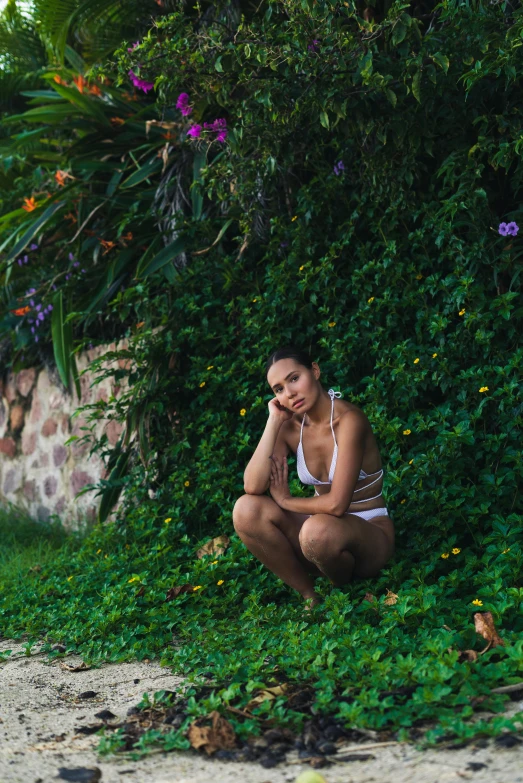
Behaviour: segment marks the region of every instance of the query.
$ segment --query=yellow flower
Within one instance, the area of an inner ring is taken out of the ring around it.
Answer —
[[[466,310],[464,307],[463,309],[459,311],[459,316],[463,316],[465,314]]]
[[[246,409],[242,408],[240,411],[240,415],[243,416],[247,415],[246,414]]]
[[[209,367],[208,365],[207,370],[210,370],[214,368],[214,366],[212,365],[210,366]]]
[[[489,387],[487,386],[482,386],[479,390],[480,394],[481,393],[488,391],[489,391]]]
[[[106,554],[105,553],[104,558],[107,558],[109,556]]]
[[[414,361],[414,365],[415,364],[419,363],[420,359],[418,358],[417,357]]]
[[[212,561],[211,564],[217,564],[218,562],[218,560],[214,560],[216,561]]]
[[[202,587],[201,585],[199,586],[197,586],[193,587],[193,591],[196,591],[203,588]]]
[[[452,549],[452,554],[456,555],[460,553],[461,551],[461,549],[456,547]]]
[[[200,387],[201,389],[204,385],[205,387],[205,381],[201,383],[200,382]]]
[[[331,328],[335,326],[336,324],[337,323],[333,321],[328,323],[328,327]]]
[[[406,500],[407,499],[402,499],[400,503],[403,504],[405,504]]]
[[[449,557],[449,553],[447,552],[441,554],[441,558],[446,559]]]
[[[510,548],[506,548],[506,549],[502,551],[502,554],[505,554],[509,552],[510,550]]]
[[[436,358],[438,355],[437,353],[433,353],[432,358]]]
[[[131,582],[139,581],[140,579],[140,578],[136,576],[131,578],[128,581],[128,583],[133,583]]]
[[[403,431],[404,436],[405,435],[409,435],[411,434],[411,430],[409,429],[407,429]]]
[[[96,553],[97,554],[101,553],[102,551],[102,549],[98,549]]]
[[[411,464],[413,464],[414,460],[415,459],[411,459],[409,462],[409,466]]]
[[[72,574],[71,576],[67,577],[67,581],[69,581],[73,578]]]
[[[188,487],[189,485],[190,487],[190,483],[188,480],[184,482],[184,486]]]
[[[375,298],[373,295],[372,297],[371,297],[367,300],[369,304],[373,302]]]
[[[297,215],[296,215],[292,218],[291,222],[293,222],[297,219]]]
[[[257,298],[255,298],[251,301],[254,303],[256,303],[258,301]]]
[[[423,275],[422,274],[418,274],[416,277],[417,280],[421,280],[423,277]]]
[[[472,602],[472,604],[478,606],[482,606],[483,604],[483,602],[482,601],[478,599],[474,599]]]
[[[224,582],[223,578],[221,581],[220,579],[217,583],[217,585],[220,585],[224,583]]]
[[[166,518],[164,521],[165,524],[167,524],[173,519],[171,518]]]
[[[302,271],[304,269],[304,265],[302,265],[301,267],[300,265],[299,271]]]

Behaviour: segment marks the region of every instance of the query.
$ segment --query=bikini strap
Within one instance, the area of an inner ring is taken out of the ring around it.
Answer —
[[[334,397],[339,398],[343,397],[341,392],[335,392],[332,388],[327,391],[331,400],[331,411],[330,424],[333,435],[334,436],[333,424],[332,423],[333,419],[334,401]]]

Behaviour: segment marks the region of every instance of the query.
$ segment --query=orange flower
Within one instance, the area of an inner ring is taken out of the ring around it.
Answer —
[[[84,229],[83,232],[84,233],[88,236],[94,236],[96,232],[94,230],[88,229]]]
[[[73,80],[76,86],[80,93],[84,93],[84,87],[86,83],[82,75],[77,76],[79,77],[74,77]]]
[[[25,205],[22,205],[22,207],[25,211],[30,212],[37,208],[37,204],[34,197],[29,198],[24,198]]]
[[[74,177],[67,172],[63,170],[59,170],[55,173],[54,177],[59,186],[64,186],[65,184],[65,180],[68,178],[74,179]]]
[[[114,125],[122,125],[126,122],[125,121],[123,118],[116,116],[110,118],[110,122]]]
[[[143,321],[138,323],[137,322],[136,327],[137,329],[143,327],[143,326],[145,322]]]
[[[104,240],[102,239],[101,238],[100,243],[105,249],[103,255],[107,254],[110,250],[116,246],[116,243],[108,240]]]
[[[65,218],[66,219],[71,220],[73,224],[78,222],[75,216],[74,216],[71,212],[64,216]]]
[[[171,133],[171,131],[166,132],[168,133],[162,134],[162,136],[163,138],[169,141],[174,139],[176,138],[174,134]]]
[[[121,240],[128,241],[132,241],[133,237],[132,231],[131,233],[130,230],[127,234],[120,236]]]
[[[54,76],[54,82],[62,85],[67,86],[67,82],[64,80],[63,80],[58,74]]]
[[[102,92],[99,86],[95,84],[89,87],[89,94],[97,96],[101,96]]]
[[[15,310],[9,311],[13,314],[17,316],[22,316],[26,314],[32,309],[28,306],[24,306],[26,307],[22,307]]]

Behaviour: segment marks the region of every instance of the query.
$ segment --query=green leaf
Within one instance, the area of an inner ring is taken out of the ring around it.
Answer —
[[[435,53],[437,54],[431,55],[432,60],[440,66],[444,71],[446,75],[449,68],[450,62],[447,56],[440,53]]]
[[[414,75],[412,82],[412,92],[416,100],[421,104],[421,70],[419,69]]]
[[[392,38],[392,44],[397,45],[403,41],[406,35],[407,31],[407,27],[399,21],[395,26],[393,31]]]
[[[13,259],[23,250],[45,224],[65,203],[64,201],[58,201],[50,205],[39,217],[35,222],[31,224],[6,257],[5,262],[9,263]]]
[[[163,249],[150,261],[142,272],[137,270],[137,277],[146,277],[160,269],[175,258],[186,249],[187,237],[183,234],[172,243]]]
[[[197,185],[202,182],[201,174],[201,170],[206,161],[206,155],[204,151],[200,150],[195,154],[193,162],[193,185],[191,189],[191,193],[193,214],[195,220],[200,220],[203,206],[203,194],[200,187]]]
[[[320,112],[320,122],[323,127],[327,129],[329,129],[329,120],[327,112],[323,110],[323,111]]]
[[[106,126],[110,126],[110,121],[94,98],[79,92],[77,88],[66,87],[57,83],[53,83],[53,89],[60,95],[74,105],[84,113],[95,119],[100,123]]]
[[[396,106],[397,102],[397,97],[395,93],[395,92],[390,89],[387,88],[385,91],[386,96],[389,101],[392,105],[394,107]]]
[[[160,169],[162,165],[162,161],[155,157],[149,161],[131,175],[120,185],[120,189],[132,187],[140,183],[147,178]]]
[[[106,486],[101,492],[101,500],[98,515],[98,519],[99,523],[103,523],[111,511],[117,501],[123,487],[121,486]],[[115,465],[109,477],[108,482],[120,481],[126,473],[130,454],[127,452],[121,452],[118,457]]]
[[[222,57],[220,55],[216,60],[214,64],[215,70],[218,72],[223,73],[223,68],[221,62]]]
[[[72,333],[71,322],[65,323],[65,319],[63,299],[63,291],[58,291],[53,298],[53,308],[51,320],[51,329],[55,361],[61,379],[65,387],[70,390],[70,373],[71,367],[70,358],[72,350]]]

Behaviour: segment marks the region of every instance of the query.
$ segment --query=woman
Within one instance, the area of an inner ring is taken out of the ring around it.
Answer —
[[[337,587],[347,583],[354,577],[374,577],[394,553],[394,528],[382,495],[383,473],[379,452],[369,421],[363,412],[353,404],[340,400],[341,394],[332,390],[325,391],[320,382],[320,366],[305,353],[291,345],[273,352],[266,365],[267,381],[276,396],[268,403],[269,415],[263,435],[244,473],[245,494],[237,500],[232,514],[235,530],[250,551],[277,576],[303,596],[308,609],[322,600],[314,589],[313,577],[323,574]],[[315,496],[306,498],[291,497],[288,486],[287,456],[289,451],[296,452],[298,475],[302,483],[315,486]],[[264,494],[269,489],[271,497]]]

